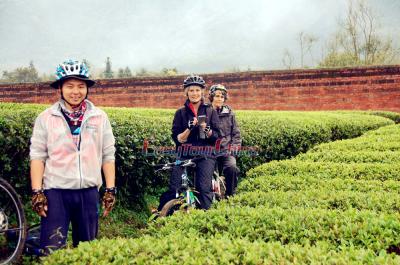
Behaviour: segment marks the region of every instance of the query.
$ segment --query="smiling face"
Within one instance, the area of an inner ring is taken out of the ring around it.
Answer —
[[[80,105],[80,104],[86,97],[88,91],[86,82],[78,79],[70,78],[63,82],[61,89],[62,94],[64,99],[69,106],[66,106],[73,108]]]
[[[218,108],[222,107],[223,103],[224,105],[225,99],[225,98],[222,91],[218,90],[217,91],[216,89],[215,94],[213,98],[212,104],[214,108]]]
[[[188,98],[191,103],[199,103],[203,96],[203,90],[201,87],[197,86],[190,86],[186,88],[186,94]]]

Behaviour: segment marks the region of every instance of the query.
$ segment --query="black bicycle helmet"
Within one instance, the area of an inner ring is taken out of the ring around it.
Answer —
[[[183,85],[184,90],[187,87],[192,85],[199,86],[202,88],[205,88],[205,83],[204,79],[200,76],[192,74],[191,74],[184,80]]]
[[[227,89],[225,88],[226,87],[220,84],[216,84],[216,85],[211,86],[209,93],[211,94],[215,94],[216,91],[219,90],[226,94],[227,94]]]
[[[228,96],[227,94],[228,94],[226,87],[221,84],[211,85],[209,92],[209,99],[212,103],[214,97],[217,90],[221,91],[223,95],[225,100],[227,100]]]

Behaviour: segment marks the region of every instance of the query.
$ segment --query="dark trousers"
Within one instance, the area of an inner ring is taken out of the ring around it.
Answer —
[[[215,166],[215,160],[212,158],[197,160],[195,170],[196,173],[195,178],[195,188],[199,193],[195,194],[199,200],[200,204],[200,208],[205,209],[209,209],[211,205],[213,197],[212,188],[212,177]],[[165,204],[170,200],[176,198],[177,190],[181,187],[182,181],[181,175],[182,175],[183,170],[180,166],[175,166],[172,171],[171,178],[170,176],[169,190],[161,195],[160,199],[160,203],[158,207],[159,212]]]
[[[225,177],[226,187],[226,196],[231,196],[235,194],[237,185],[238,179],[239,170],[236,165],[236,160],[234,156],[222,156],[217,158],[218,167],[221,173],[221,170],[224,177]]]
[[[73,246],[76,247],[80,242],[93,240],[96,238],[98,230],[98,210],[99,194],[96,187],[76,190],[62,189],[54,189],[44,190],[48,201],[48,206],[47,217],[41,217],[41,230],[40,241],[41,247],[44,251],[44,254],[48,254],[55,250],[65,246],[67,238],[69,225],[71,222],[72,226],[72,234]]]

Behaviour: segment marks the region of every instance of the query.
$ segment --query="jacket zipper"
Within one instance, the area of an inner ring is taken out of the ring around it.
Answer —
[[[80,177],[80,188],[82,188],[82,183],[83,181],[81,167],[81,157],[80,152],[81,138],[81,134],[84,123],[91,117],[97,115],[91,115],[89,114],[82,122],[80,129],[79,138],[79,144],[78,142],[79,147],[78,147],[74,144],[75,147],[78,154],[78,169]],[[56,115],[61,117],[63,120],[70,135],[72,136],[71,130],[69,127],[68,123],[65,119],[63,115],[58,113],[55,113]]]
[[[92,116],[90,114],[82,121],[79,133],[79,142],[77,147],[78,151],[78,162],[80,177],[80,188],[82,188],[82,184],[83,180],[82,176],[81,159],[81,152],[80,148],[82,139],[81,134],[84,127],[84,123]]]

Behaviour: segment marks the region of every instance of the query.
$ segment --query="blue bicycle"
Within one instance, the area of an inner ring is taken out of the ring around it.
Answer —
[[[171,215],[177,211],[183,211],[187,212],[191,209],[197,208],[199,204],[199,201],[196,195],[198,193],[195,189],[193,183],[188,174],[188,168],[196,167],[196,160],[200,159],[202,158],[194,158],[192,159],[182,160],[178,160],[174,162],[161,165],[161,168],[155,171],[160,171],[171,170],[175,166],[179,166],[183,168],[181,176],[181,185],[176,194],[176,198],[171,200],[166,203],[158,214],[158,217],[163,217]],[[213,174],[212,184],[213,192],[213,201],[219,200],[224,198],[226,189],[224,179],[218,172],[216,169]]]

